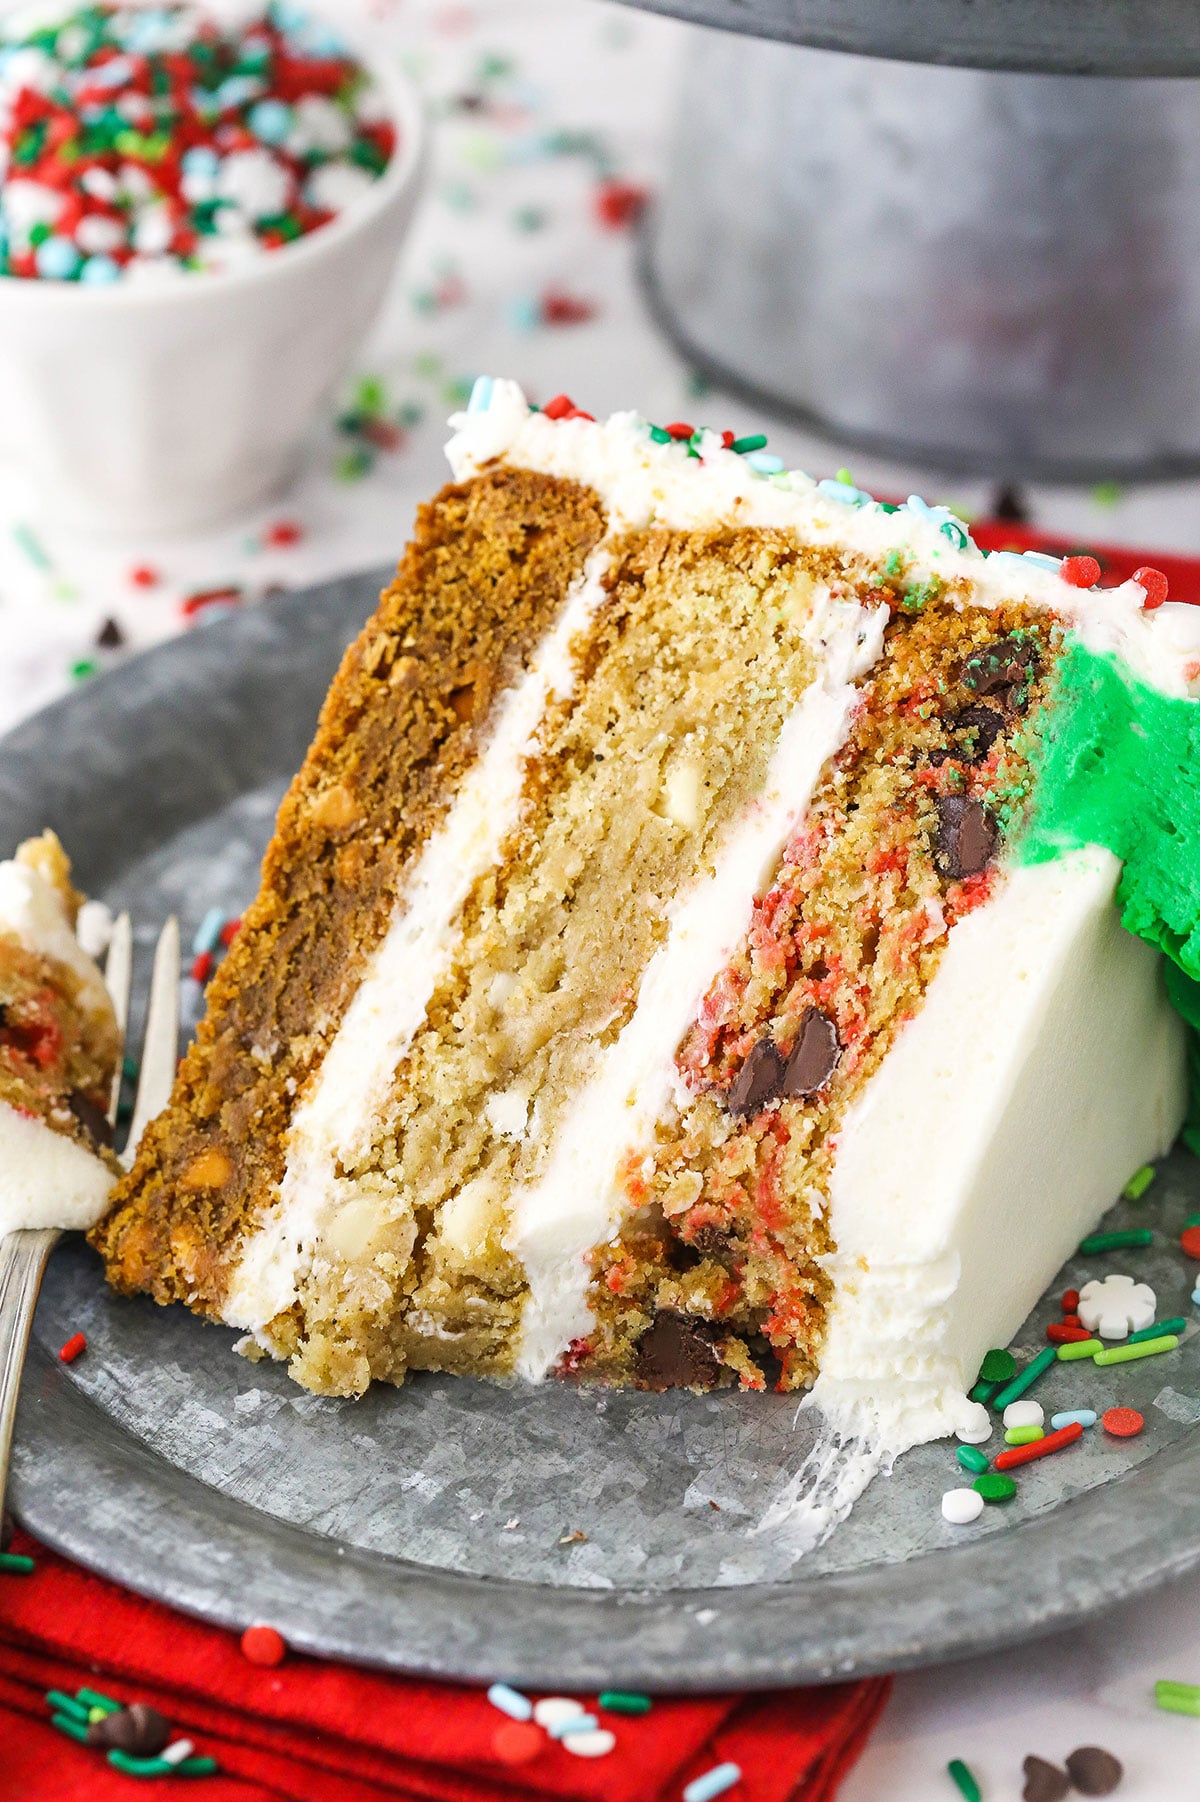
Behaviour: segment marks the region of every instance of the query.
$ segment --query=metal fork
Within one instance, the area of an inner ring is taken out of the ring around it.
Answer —
[[[61,1235],[57,1228],[15,1231],[0,1239],[0,1507],[4,1499],[20,1381],[38,1294],[49,1254]],[[168,1102],[177,1058],[180,962],[178,924],[170,917],[157,940],[134,1110],[121,1162],[128,1169],[145,1125]],[[116,1124],[127,1030],[132,971],[132,932],[129,915],[123,914],[116,920],[105,966],[105,980],[113,1003],[121,1045],[106,1114],[110,1127]]]

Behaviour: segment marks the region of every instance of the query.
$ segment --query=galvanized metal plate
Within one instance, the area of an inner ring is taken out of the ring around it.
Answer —
[[[77,1240],[55,1253],[42,1295],[18,1423],[12,1495],[17,1514],[47,1543],[142,1592],[231,1627],[269,1619],[298,1647],[382,1666],[585,1690],[606,1681],[680,1691],[820,1681],[964,1655],[1058,1628],[1200,1562],[1200,1335],[1167,1357],[1107,1369],[1061,1364],[1038,1387],[1047,1408],[1128,1403],[1146,1414],[1144,1435],[1118,1442],[1093,1429],[1082,1445],[1021,1473],[1019,1499],[961,1530],[941,1521],[940,1493],[965,1478],[946,1443],[916,1450],[872,1486],[827,1543],[801,1558],[787,1527],[763,1524],[814,1441],[813,1418],[790,1398],[733,1394],[652,1396],[549,1386],[506,1388],[427,1375],[352,1403],[309,1396],[274,1365],[235,1357],[232,1333],[106,1290],[96,1258]],[[0,848],[49,823],[62,834],[87,888],[133,910],[144,956],[165,913],[177,910],[188,934],[211,903],[236,912],[251,894],[277,801],[303,750],[341,647],[373,606],[378,576],[342,581],[205,627],[89,684],[0,743]],[[1174,1240],[1200,1192],[1195,1160],[1177,1153],[1143,1203],[1117,1205],[1112,1221],[1160,1226],[1158,1243],[1125,1259],[1156,1286],[1162,1313],[1190,1312],[1191,1273]],[[1037,1350],[1063,1285],[1097,1272],[1096,1262],[1070,1264],[1021,1334],[1019,1350]],[[67,1368],[56,1360],[57,1346],[82,1329],[88,1354]]]
[[[1192,0],[626,0],[630,4],[708,26],[791,43],[906,61],[1017,71],[1116,76],[1200,75],[1200,14]]]

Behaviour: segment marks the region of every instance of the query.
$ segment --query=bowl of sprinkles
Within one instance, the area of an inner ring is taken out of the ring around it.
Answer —
[[[42,508],[64,523],[94,530],[181,531],[211,523],[260,502],[290,475],[314,409],[343,373],[382,302],[419,191],[425,135],[419,98],[402,75],[348,48],[339,30],[307,7],[261,0],[70,6],[26,8],[0,22],[0,378],[7,401],[0,430],[34,482]]]

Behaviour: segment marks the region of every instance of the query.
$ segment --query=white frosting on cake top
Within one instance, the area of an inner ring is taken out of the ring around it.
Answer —
[[[655,524],[682,529],[737,525],[794,529],[815,546],[841,547],[881,563],[892,551],[902,553],[907,581],[968,579],[980,605],[1022,602],[1058,613],[1091,649],[1119,656],[1139,678],[1167,695],[1200,695],[1200,607],[1170,603],[1146,612],[1142,587],[1132,581],[1110,588],[1079,589],[1061,578],[1058,558],[1000,551],[987,556],[970,540],[968,527],[945,507],[930,507],[916,496],[894,512],[841,481],[818,482],[801,471],[761,472],[755,457],[726,450],[718,433],[705,430],[691,457],[684,442],[656,443],[646,421],[634,412],[617,412],[604,422],[578,418],[552,419],[530,407],[516,382],[480,379],[469,411],[454,416],[447,454],[457,478],[465,479],[497,460],[586,484],[600,494],[615,527],[639,528]]]

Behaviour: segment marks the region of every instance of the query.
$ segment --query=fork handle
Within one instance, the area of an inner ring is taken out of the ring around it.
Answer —
[[[58,1229],[18,1230],[0,1239],[0,1508],[4,1501],[14,1423],[24,1361],[39,1289],[49,1254],[60,1235]]]

